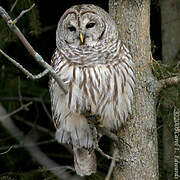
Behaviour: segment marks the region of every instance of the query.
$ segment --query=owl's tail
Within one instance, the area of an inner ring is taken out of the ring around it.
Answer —
[[[96,172],[96,157],[94,151],[94,149],[89,150],[84,148],[74,148],[74,163],[75,169],[77,174],[81,176],[90,175],[91,175],[91,174]]]

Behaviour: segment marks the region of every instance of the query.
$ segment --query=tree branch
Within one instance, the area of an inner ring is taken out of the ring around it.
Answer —
[[[147,81],[146,89],[151,93],[154,93],[155,95],[159,95],[158,94],[161,90],[171,86],[178,85],[176,84],[180,83],[180,76],[176,76],[172,77],[165,79],[158,80],[150,78]]]
[[[0,14],[9,27],[16,35],[21,41],[30,54],[31,54],[36,61],[37,62],[44,68],[45,68],[47,72],[48,69],[48,72],[55,80],[59,86],[65,94],[67,93],[67,89],[65,85],[62,81],[57,75],[56,73],[50,65],[44,61],[44,60],[33,48],[24,36],[16,25],[15,23],[16,23],[19,18],[14,21],[12,21],[11,17],[9,15],[1,5],[0,8]],[[21,13],[19,17],[23,17],[21,16],[25,13]],[[25,12],[29,11],[29,9],[27,10],[25,10]],[[33,7],[29,8],[32,9],[32,8]],[[1,52],[2,54],[2,51]]]
[[[21,106],[17,109],[10,113],[5,115],[6,116],[0,116],[1,121],[3,121],[15,114],[24,109],[25,109],[33,103],[31,102],[30,102],[26,104]]]
[[[36,97],[22,97],[22,100],[25,101],[40,102],[41,104],[42,98]],[[1,102],[6,101],[20,101],[19,97],[0,97],[0,101],[3,101]],[[46,103],[50,103],[50,101],[48,100],[42,100]]]
[[[161,85],[161,88],[165,88],[169,86],[176,85],[179,83],[180,83],[180,76],[174,76],[176,77],[172,77],[165,79],[163,79],[159,81]]]
[[[105,153],[99,148],[97,136],[99,135],[97,135],[97,131],[96,127],[92,127],[95,126],[91,124],[92,128],[91,126],[93,136],[96,146],[96,148],[95,149],[103,156],[108,159],[115,160],[113,161],[118,161],[119,163],[120,159],[112,157],[109,155]]]
[[[11,13],[14,9],[18,1],[19,0],[16,0],[12,6],[10,10]]]
[[[23,14],[31,10],[34,6],[33,4],[29,9],[22,11],[18,17],[13,21],[7,12],[0,6],[0,14],[5,21],[9,27],[16,35],[21,41],[30,54],[31,54],[36,61],[37,62],[44,68],[45,68],[45,71],[37,75],[34,75],[32,74],[28,71],[21,65],[1,50],[0,51],[1,55],[2,54],[18,68],[31,79],[38,79],[42,77],[48,73],[53,77],[58,84],[59,86],[65,94],[67,93],[67,89],[65,85],[62,81],[57,75],[56,73],[50,65],[44,61],[44,60],[33,48],[24,36],[16,25],[17,21],[23,16]],[[103,128],[99,128],[98,131],[99,131],[112,139],[118,144],[119,140],[114,134],[107,130]],[[101,154],[105,156],[109,159],[113,159],[113,158],[109,156],[104,154],[101,149],[97,147],[97,149]]]
[[[14,146],[11,146],[7,148],[9,149],[4,152],[0,153],[0,155],[3,155],[9,152],[13,147]]]
[[[31,7],[27,9],[22,11],[18,17],[14,20],[13,19],[13,24],[16,24],[21,17],[26,13],[32,10],[35,5],[35,2]]]
[[[52,132],[48,129],[37,124],[35,124],[26,120],[25,120],[22,118],[16,115],[14,118],[14,119],[23,123],[33,128],[34,127],[38,130],[42,132],[42,133],[46,133],[47,134],[53,138],[54,138],[54,132]]]
[[[43,72],[38,74],[39,75],[34,75],[27,70],[20,64],[13,59],[0,49],[0,53],[5,57],[12,63],[15,65],[13,66],[15,66],[23,72],[27,77],[28,78],[33,79],[31,80],[39,79],[46,75],[49,71],[48,69],[44,70]]]
[[[113,170],[116,164],[116,160],[115,162],[116,157],[118,154],[118,150],[119,149],[115,148],[113,154],[113,158],[110,165],[107,175],[105,178],[105,180],[110,180]]]
[[[7,116],[7,113],[1,104],[0,103],[0,123],[9,131],[12,136],[21,142],[23,141],[24,144],[23,145],[35,160],[52,173],[56,175],[59,179],[66,180],[70,179],[75,180],[79,180],[84,178],[79,178],[81,177],[71,175],[70,173],[65,170],[69,169],[69,167],[67,166],[63,166],[59,165],[48,157],[45,153],[41,151],[41,150],[37,145],[37,143],[33,141],[30,137],[24,137],[23,132],[18,129],[11,119],[11,118],[7,117],[9,118],[5,121],[1,117],[3,117]],[[50,141],[54,141],[53,139]]]
[[[113,140],[115,144],[116,144],[118,148],[121,148],[122,144],[129,148],[131,148],[131,146],[121,138],[120,138],[113,133],[109,130],[103,127],[97,127],[98,133],[99,133],[106,136],[112,140]]]

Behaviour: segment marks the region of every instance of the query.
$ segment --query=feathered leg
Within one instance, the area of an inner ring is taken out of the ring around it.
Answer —
[[[94,151],[94,149],[90,149],[80,148],[73,147],[74,153],[74,163],[75,169],[77,174],[81,176],[90,175],[91,175],[91,174],[96,172],[96,157]]]

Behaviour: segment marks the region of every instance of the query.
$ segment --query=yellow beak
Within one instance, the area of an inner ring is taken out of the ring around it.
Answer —
[[[84,42],[84,37],[82,33],[80,33],[80,41],[82,45]]]

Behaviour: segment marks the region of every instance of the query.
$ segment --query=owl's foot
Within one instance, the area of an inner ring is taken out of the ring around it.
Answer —
[[[91,113],[92,114],[85,117],[88,119],[88,124],[93,124],[95,126],[103,127],[103,122],[102,124],[101,117],[99,115]]]
[[[100,115],[92,113],[91,108],[91,106],[88,106],[88,109],[81,113],[81,114],[85,116],[88,121],[88,124],[91,124],[95,126],[103,127],[103,123],[102,123]]]

